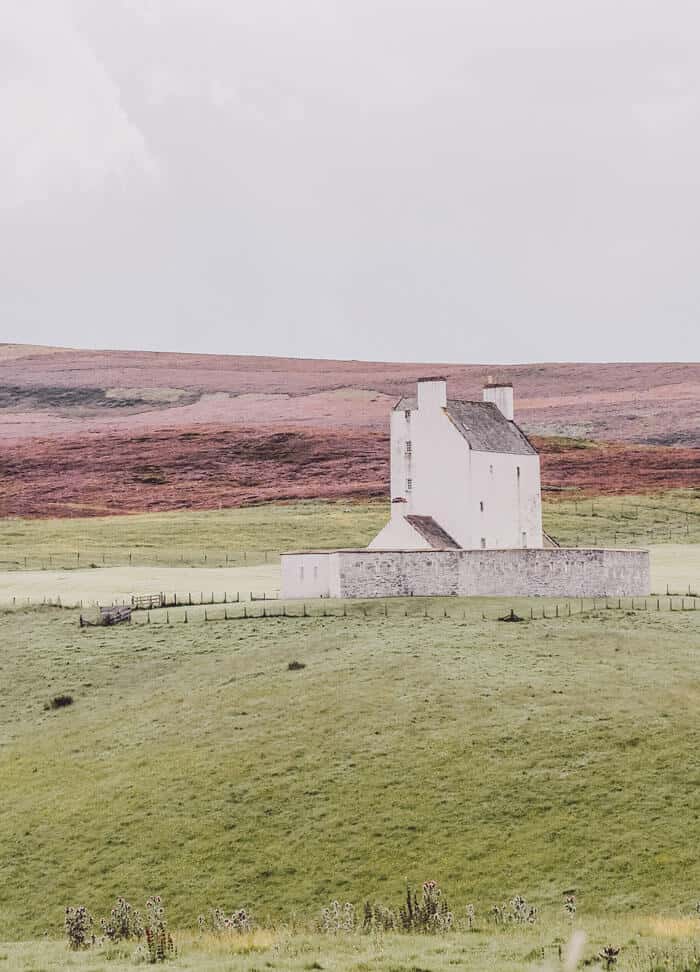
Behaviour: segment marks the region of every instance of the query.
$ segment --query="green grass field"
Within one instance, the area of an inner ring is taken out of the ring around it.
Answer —
[[[173,962],[161,966],[182,972],[260,972],[267,968],[283,972],[307,972],[314,969],[335,972],[450,972],[456,968],[470,972],[520,972],[524,969],[554,972],[571,972],[578,967],[603,968],[596,956],[610,943],[621,950],[614,968],[620,972],[696,972],[698,965],[697,919],[666,920],[641,917],[624,919],[576,919],[572,924],[560,916],[526,928],[488,929],[478,922],[473,932],[456,932],[445,935],[322,935],[285,928],[259,931],[250,935],[199,936],[188,932],[174,932],[179,954]],[[109,944],[80,953],[69,953],[64,943],[53,941],[37,941],[0,945],[0,968],[21,972],[132,972],[135,947],[133,943]]]
[[[0,832],[0,940],[59,934],[65,904],[85,903],[102,915],[119,892],[136,901],[161,891],[169,902],[173,927],[194,929],[197,915],[211,905],[249,907],[262,922],[312,919],[330,899],[400,903],[404,880],[438,879],[458,913],[471,901],[482,916],[495,903],[522,892],[556,922],[565,889],[576,889],[581,917],[600,921],[632,913],[688,915],[700,894],[700,867],[695,850],[698,824],[700,612],[605,612],[518,624],[481,620],[511,603],[452,599],[391,602],[384,618],[381,601],[343,616],[79,630],[75,612],[51,608],[0,613],[0,778],[3,796]],[[74,705],[48,712],[43,704],[61,692],[73,695]],[[324,968],[361,968],[365,940],[354,963]],[[31,968],[54,968],[44,958]],[[307,666],[291,672],[292,660]]]
[[[7,519],[2,521],[3,543],[0,553],[0,569],[87,567],[127,564],[213,566],[252,564],[277,561],[281,549],[365,546],[389,518],[387,502],[357,503],[307,502],[204,512],[157,513],[126,516],[44,520]],[[669,543],[684,544],[700,542],[700,491],[685,490],[654,496],[604,497],[585,501],[544,495],[544,528],[566,546],[643,546]]]

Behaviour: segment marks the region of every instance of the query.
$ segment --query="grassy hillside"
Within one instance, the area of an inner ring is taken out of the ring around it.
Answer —
[[[280,550],[306,548],[365,545],[389,519],[388,503],[380,502],[362,503],[311,501],[202,512],[151,513],[125,516],[43,520],[3,519],[3,545],[0,554],[0,569],[129,564],[214,566],[227,564],[258,563],[275,560]],[[642,546],[650,544],[700,542],[700,493],[694,489],[650,496],[602,497],[590,500],[545,497],[543,512],[545,529],[566,546]]]
[[[86,902],[103,914],[117,892],[139,902],[158,890],[167,895],[174,925],[192,927],[208,905],[247,906],[261,919],[314,916],[329,899],[400,901],[404,879],[439,879],[457,909],[472,900],[480,913],[519,891],[550,913],[560,914],[563,891],[575,888],[585,915],[666,911],[688,913],[698,896],[700,869],[693,843],[697,822],[700,613],[632,613],[614,611],[521,624],[481,621],[481,600],[429,604],[430,619],[417,617],[425,602],[404,602],[412,617],[397,616],[400,602],[393,601],[388,619],[376,603],[369,616],[146,626],[80,631],[75,613],[51,609],[0,614],[0,777],[3,787],[0,872],[0,939],[59,932],[65,904]],[[76,699],[70,707],[45,712],[44,702],[65,691]],[[489,614],[511,605],[489,601]],[[291,660],[307,667],[288,670]]]

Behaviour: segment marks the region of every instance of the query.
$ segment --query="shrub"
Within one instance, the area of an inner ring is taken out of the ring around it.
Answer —
[[[70,949],[76,951],[89,947],[95,939],[92,934],[93,918],[89,911],[83,906],[72,907],[68,906],[65,910],[64,925]]]
[[[45,709],[56,710],[73,704],[74,700],[70,694],[60,694],[50,699],[44,706]]]
[[[352,933],[355,929],[355,910],[353,905],[347,901],[342,907],[339,901],[333,900],[330,905],[322,910],[321,916],[319,924],[322,931],[329,934]]]
[[[288,671],[298,671],[303,669],[306,667],[305,663],[294,660],[288,663]]]
[[[144,934],[144,927],[140,912],[133,910],[131,905],[121,896],[117,898],[116,906],[111,910],[109,919],[102,919],[100,923],[105,938],[111,941],[118,941],[134,939],[140,939]]]
[[[400,923],[406,931],[427,932],[442,932],[449,931],[453,926],[454,918],[438,884],[433,880],[423,883],[421,899],[412,891],[408,883],[406,889],[406,902],[399,912]]]

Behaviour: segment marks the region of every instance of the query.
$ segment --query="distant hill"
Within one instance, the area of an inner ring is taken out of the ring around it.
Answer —
[[[447,376],[451,398],[480,398],[483,380],[490,374],[515,384],[516,419],[529,434],[540,437],[546,483],[555,486],[579,486],[590,492],[625,492],[697,485],[700,480],[700,364],[582,364],[480,365],[410,364],[144,352],[70,350],[0,344],[0,514],[36,515],[230,505],[278,498],[382,495],[386,492],[388,472],[388,414],[395,400],[412,389],[417,378],[437,373]],[[593,449],[590,441],[607,444]]]

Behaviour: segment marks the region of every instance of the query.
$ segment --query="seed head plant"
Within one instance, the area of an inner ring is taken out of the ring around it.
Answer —
[[[83,906],[72,907],[68,906],[65,910],[64,926],[70,950],[77,951],[87,948],[95,941],[92,932],[94,920],[90,912]]]
[[[324,933],[331,934],[351,933],[355,930],[356,922],[355,910],[353,905],[348,902],[342,905],[337,900],[333,900],[330,905],[322,910],[319,924],[321,929]]]
[[[454,917],[447,903],[437,882],[430,880],[423,883],[420,899],[407,882],[405,905],[400,909],[399,916],[402,927],[406,931],[429,932],[446,932],[452,929],[454,922]]]
[[[123,941],[133,939],[140,939],[144,934],[144,926],[140,912],[134,909],[121,895],[117,900],[115,907],[111,909],[109,919],[101,919],[100,923],[104,937],[111,941]]]

